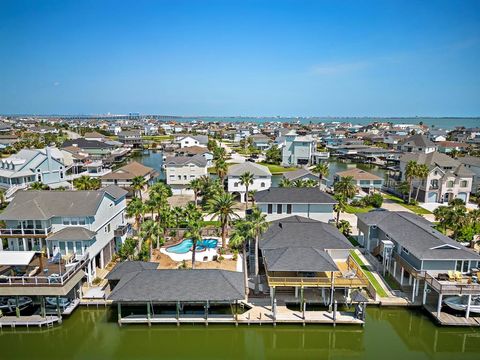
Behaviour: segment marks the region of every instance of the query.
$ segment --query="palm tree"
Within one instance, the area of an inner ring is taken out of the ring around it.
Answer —
[[[297,179],[293,182],[293,186],[296,187],[300,187],[298,188],[305,187],[305,181],[301,179]]]
[[[193,243],[192,246],[192,269],[195,269],[195,261],[197,242],[202,240],[201,234],[202,226],[203,226],[202,215],[198,210],[196,210],[187,214],[187,231],[184,236],[191,239]]]
[[[253,237],[255,241],[255,245],[254,249],[255,253],[255,291],[258,292],[259,286],[259,239],[268,228],[270,226],[266,220],[266,214],[263,214],[260,209],[256,207],[252,209],[252,211],[247,217],[247,221],[250,222],[251,228],[252,237]]]
[[[286,178],[282,178],[280,182],[279,183],[279,187],[292,187],[292,181]]]
[[[245,293],[248,298],[249,292],[248,280],[247,259],[247,255],[246,248],[247,243],[251,237],[252,233],[251,224],[247,219],[241,219],[236,221],[234,225],[234,229],[229,241],[229,246],[233,248],[241,248],[242,250],[243,269],[244,275]]]
[[[350,223],[346,220],[340,220],[337,226],[339,230],[339,231],[343,233],[343,235],[348,236],[351,234],[351,227]]]
[[[138,198],[134,198],[129,202],[127,206],[126,211],[127,216],[135,219],[135,223],[134,225],[139,231],[141,225],[143,214],[144,216],[145,209],[144,205],[140,199]]]
[[[216,172],[220,180],[222,185],[223,185],[225,176],[226,176],[228,170],[228,166],[226,162],[222,159],[218,159],[215,163],[215,166]]]
[[[147,182],[143,176],[136,176],[132,179],[131,183],[131,187],[133,190],[133,195],[136,196],[137,191],[139,196],[139,198],[142,199],[142,191],[145,186],[147,183]]]
[[[34,182],[29,185],[29,189],[32,190],[47,190],[48,188],[49,187],[41,182]]]
[[[344,177],[341,177],[334,185],[334,190],[336,194],[339,194],[343,196],[345,200],[353,198],[357,192],[357,188],[355,184],[354,179],[352,176],[348,176]]]
[[[78,190],[96,190],[100,188],[101,184],[101,183],[100,179],[96,178],[92,178],[89,176],[84,175],[74,180],[73,183],[74,187]]]
[[[316,164],[314,168],[312,170],[313,173],[318,174],[319,180],[319,186],[321,190],[323,183],[323,179],[329,176],[329,167],[328,163],[321,162],[317,164]]]
[[[447,220],[449,216],[449,213],[450,209],[446,206],[438,206],[433,212],[436,221],[438,221],[443,227],[443,232],[446,233],[447,229]]]
[[[163,231],[159,226],[154,220],[150,219],[151,220],[147,220],[141,225],[140,238],[144,240],[144,241],[148,241],[149,249],[149,255],[151,259],[153,246],[154,239],[159,249],[160,245],[160,238]]]
[[[423,164],[419,164],[418,166],[417,164],[416,174],[416,178],[420,180],[423,183],[428,177],[430,171],[427,165]],[[420,187],[420,184],[417,184],[417,187],[415,199],[416,203],[418,200],[419,191]]]
[[[202,182],[200,178],[195,178],[197,179],[194,179],[190,182],[189,187],[194,193],[194,198],[195,206],[197,206],[197,202],[198,196],[201,191],[203,186]]]
[[[222,248],[225,249],[226,247],[226,231],[229,224],[234,218],[238,218],[238,215],[235,213],[234,208],[235,202],[232,194],[224,192],[225,193],[218,194],[208,201],[207,205],[208,213],[220,221],[221,226]]]
[[[0,189],[0,207],[4,208],[3,207],[3,206],[5,202],[5,190],[1,189]]]
[[[246,209],[248,209],[249,193],[249,187],[252,183],[253,184],[254,179],[254,175],[250,172],[245,172],[239,177],[239,181],[241,185],[245,186],[246,192],[245,190]]]
[[[411,201],[411,197],[413,188],[413,180],[415,177],[417,173],[417,162],[413,160],[411,160],[406,164],[405,177],[406,179],[409,184],[408,203],[412,202]]]
[[[336,225],[338,228],[339,223],[340,213],[345,211],[346,209],[347,204],[346,199],[344,196],[340,194],[336,194],[334,197],[338,202],[339,203],[335,204],[334,209],[336,212]]]
[[[193,209],[189,209],[189,208],[188,205],[190,205],[192,203],[189,203],[184,211],[184,209],[178,206],[177,206],[172,209],[172,213],[174,221],[175,227],[178,229],[180,227],[180,223],[183,218],[188,212],[193,210],[197,208],[196,207],[195,205]]]

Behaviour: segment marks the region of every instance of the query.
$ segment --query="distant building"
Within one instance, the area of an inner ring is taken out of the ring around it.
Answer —
[[[402,141],[397,144],[397,149],[403,152],[408,153],[422,153],[427,154],[436,151],[437,147],[427,136],[419,134],[411,136]]]
[[[118,141],[125,145],[134,148],[141,148],[143,144],[143,141],[141,131],[137,130],[133,130],[129,131],[123,131],[118,134]]]
[[[281,145],[282,149],[282,165],[287,166],[305,165],[311,163],[313,153],[314,153],[316,144],[315,140],[310,135],[300,136],[294,131],[289,131],[285,136]]]
[[[116,185],[125,189],[131,192],[132,179],[139,176],[144,178],[144,179],[147,184],[153,181],[158,175],[155,169],[145,166],[135,161],[133,161],[101,177],[102,186]]]
[[[191,157],[189,156],[179,156],[169,157],[165,160],[164,165],[166,176],[166,183],[170,185],[174,194],[182,194],[187,190],[188,186],[192,180],[197,179],[203,176],[207,176],[208,174],[207,160],[200,154]]]
[[[246,186],[241,184],[240,179],[241,175],[248,172],[253,175],[253,183],[249,185],[249,191],[260,191],[268,189],[271,187],[271,173],[268,167],[258,164],[249,162],[239,164],[231,165],[228,170],[227,174],[228,188],[228,192],[233,193],[239,193],[241,202],[245,202]]]
[[[345,171],[337,172],[334,177],[334,183],[345,177],[352,177],[356,186],[364,192],[368,193],[374,190],[379,191],[383,186],[384,182],[383,178],[358,168],[353,168]]]

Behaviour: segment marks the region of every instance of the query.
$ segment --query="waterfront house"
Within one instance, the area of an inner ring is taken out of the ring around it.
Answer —
[[[118,134],[118,141],[122,143],[123,145],[134,148],[140,148],[143,146],[143,142],[142,135],[140,130],[130,130],[126,131],[123,131]]]
[[[19,139],[16,135],[7,135],[3,134],[1,135],[0,136],[0,149],[4,149],[8,147],[13,146],[17,141],[18,143]]]
[[[248,162],[231,165],[228,169],[227,176],[228,188],[228,192],[235,194],[239,193],[241,202],[245,201],[246,186],[240,183],[240,178],[243,174],[248,172],[253,175],[253,183],[248,185],[249,191],[260,191],[268,189],[271,187],[271,173],[268,167],[256,163]]]
[[[438,145],[438,151],[441,153],[450,154],[452,151],[463,152],[468,148],[468,145],[464,143],[460,142],[450,141],[441,141],[437,143]]]
[[[116,147],[115,145],[107,143],[102,141],[96,140],[89,140],[82,138],[67,140],[62,144],[62,148],[68,148],[75,147],[81,150],[86,153],[92,158],[96,159],[100,159],[105,157],[109,155]]]
[[[280,144],[279,144],[282,150],[282,166],[293,166],[310,164],[312,160],[312,156],[316,148],[316,142],[312,136],[308,135],[300,136],[295,131],[291,130],[285,136]]]
[[[480,157],[469,156],[465,156],[463,157],[459,157],[458,160],[460,162],[469,170],[473,172],[473,180],[472,184],[471,193],[474,194],[478,193],[480,190]]]
[[[183,156],[190,156],[192,157],[196,155],[202,155],[207,161],[207,166],[210,167],[214,164],[213,163],[214,155],[213,154],[207,147],[194,145],[195,146],[191,146],[180,148],[176,150],[176,154]]]
[[[422,153],[427,154],[436,151],[437,147],[436,144],[431,141],[427,136],[420,134],[416,134],[405,139],[397,144],[397,149],[403,152],[408,153]]]
[[[412,194],[416,195],[416,189],[419,188],[418,202],[448,202],[457,198],[461,199],[467,203],[469,199],[469,193],[471,192],[474,173],[458,160],[452,158],[436,151],[428,153],[413,153],[403,154],[400,158],[400,176],[402,181],[406,181],[406,167],[409,161],[414,161],[418,163],[427,165],[429,172],[427,179],[420,180],[414,178],[413,183],[414,190]]]
[[[84,134],[84,138],[87,140],[92,141],[105,141],[106,139],[107,138],[103,135],[95,131],[91,132],[87,132]]]
[[[376,175],[370,173],[364,170],[357,168],[353,168],[345,171],[337,172],[334,177],[334,184],[342,178],[348,177],[352,177],[354,182],[358,189],[361,189],[364,193],[369,193],[373,191],[378,191],[382,188],[384,183],[384,179]]]
[[[296,181],[297,180],[313,180],[318,182],[319,178],[319,177],[310,171],[302,168],[294,171],[292,171],[285,172],[282,177],[292,182]]]
[[[346,237],[337,230],[333,225],[299,216],[292,216],[278,220],[273,221],[260,240],[259,247],[261,251],[261,258],[264,268],[273,303],[275,296],[275,289],[281,288],[282,293],[290,291],[298,298],[300,289],[300,300],[303,306],[304,298],[309,296],[304,293],[304,289],[314,288],[321,289],[323,301],[327,304],[333,304],[335,288],[345,290],[345,297],[349,298],[351,288],[364,288],[368,286],[368,281],[351,255],[353,247]]]
[[[165,160],[164,165],[166,176],[166,183],[170,185],[174,194],[180,194],[187,190],[189,185],[192,180],[208,175],[208,171],[207,160],[201,155],[199,154],[194,156],[179,156],[169,157]]]
[[[330,195],[316,188],[271,188],[267,190],[256,192],[254,196],[255,203],[266,216],[268,221],[276,220],[296,215],[325,222],[333,220],[333,208],[337,201]]]
[[[131,192],[132,180],[136,177],[142,177],[148,185],[150,183],[159,175],[155,170],[155,169],[148,167],[135,161],[133,161],[101,177],[102,186],[116,185],[125,189]]]
[[[475,282],[480,261],[480,257],[477,253],[446,236],[434,228],[432,224],[420,216],[409,212],[372,211],[367,213],[357,214],[359,234],[358,239],[359,243],[375,256],[380,256],[384,267],[400,284],[412,286],[411,301],[414,302],[419,295],[419,288],[424,284],[424,290],[430,287],[440,294],[438,304],[440,310],[442,299],[442,294],[449,288],[450,295],[480,293],[480,285]],[[423,293],[423,303],[425,304],[427,294]],[[469,274],[475,274],[473,279]]]
[[[182,148],[193,146],[207,146],[208,142],[208,136],[204,135],[198,135],[194,136],[177,136],[175,140],[175,143],[179,144],[181,149]]]
[[[33,182],[40,182],[53,188],[70,185],[65,180],[66,167],[63,161],[63,154],[56,148],[47,147],[44,149],[22,149],[16,154],[0,160],[0,186],[8,191],[6,198],[11,197],[19,189],[23,189]]]
[[[104,268],[112,258],[118,248],[126,238],[127,228],[125,213],[126,205],[126,191],[116,186],[109,186],[100,190],[94,191],[19,191],[7,207],[0,215],[0,220],[5,222],[5,227],[0,230],[0,235],[6,242],[0,242],[0,251],[30,251],[39,252],[44,249],[48,259],[62,257],[67,262],[76,257],[87,255],[90,260],[88,264],[87,273],[90,282],[96,277],[96,268]]]
[[[263,151],[268,150],[272,141],[269,137],[262,134],[256,134],[251,136],[252,142],[253,147],[259,150]]]

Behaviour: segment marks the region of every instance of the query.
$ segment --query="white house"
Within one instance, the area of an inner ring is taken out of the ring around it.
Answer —
[[[179,156],[169,157],[165,160],[164,165],[166,176],[166,183],[171,186],[173,194],[182,194],[187,190],[188,186],[192,180],[197,179],[203,176],[207,176],[208,174],[207,160],[201,155],[199,154],[194,156]]]
[[[127,230],[125,214],[126,204],[126,191],[116,186],[110,186],[97,191],[19,191],[11,202],[0,216],[0,220],[6,223],[5,228],[0,230],[1,236],[7,239],[7,246],[4,250],[2,242],[0,242],[0,251],[40,251],[45,248],[48,259],[54,257],[59,253],[68,262],[69,257],[88,254],[90,261],[87,268],[87,274],[90,281],[96,276],[96,268],[104,268],[112,258],[118,248],[126,238]]]
[[[408,153],[422,153],[427,154],[436,151],[437,147],[427,136],[421,134],[417,134],[404,139],[406,140],[400,141],[397,145],[397,149],[403,152]]]
[[[253,176],[253,183],[248,186],[250,191],[260,191],[269,189],[271,186],[271,173],[268,167],[258,164],[250,162],[246,162],[244,163],[236,164],[229,167],[227,174],[228,188],[228,192],[240,194],[240,198],[241,202],[245,202],[246,186],[241,184],[240,177],[249,171]]]
[[[208,136],[202,135],[198,135],[196,136],[181,136],[176,138],[175,142],[179,144],[181,148],[193,146],[206,146],[208,142]]]
[[[286,166],[290,166],[303,165],[310,164],[312,160],[312,156],[315,150],[316,143],[312,136],[308,135],[304,136],[300,136],[296,134],[296,132],[292,130],[286,134],[282,141],[280,145],[282,149],[282,165]]]
[[[325,222],[328,222],[334,219],[334,214],[333,207],[337,202],[333,197],[317,188],[285,188],[273,188],[255,193],[254,198],[256,204],[262,212],[266,214],[267,221],[272,221],[296,215]]]

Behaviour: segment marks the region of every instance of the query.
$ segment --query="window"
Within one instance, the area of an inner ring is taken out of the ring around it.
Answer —
[[[234,185],[234,187],[238,187],[238,182],[235,182]]]
[[[111,226],[110,222],[107,226],[107,232],[110,232],[111,230]]]
[[[462,267],[462,261],[457,261],[456,264],[456,271],[461,271]]]
[[[62,222],[64,226],[65,225],[70,225],[70,219],[68,218],[63,218]]]
[[[71,218],[71,225],[78,225],[78,218]]]
[[[265,188],[265,184],[263,181],[260,186],[263,188],[264,186]]]
[[[273,210],[273,204],[268,204],[267,207],[267,212],[268,214],[272,214]]]
[[[453,187],[454,183],[454,181],[450,180],[448,181],[447,182],[447,187]]]
[[[85,225],[86,223],[86,222],[85,218],[79,218],[79,223],[78,221],[79,225]]]
[[[464,261],[463,264],[462,272],[465,273],[469,271],[469,261]]]
[[[468,185],[468,181],[464,180],[463,179],[460,183],[460,187],[467,187]]]
[[[402,248],[402,251],[407,255],[409,255],[409,253],[408,249],[404,248]]]
[[[282,204],[277,204],[277,214],[282,214]]]
[[[291,214],[292,212],[292,204],[287,204],[287,211],[286,209],[287,214]]]

